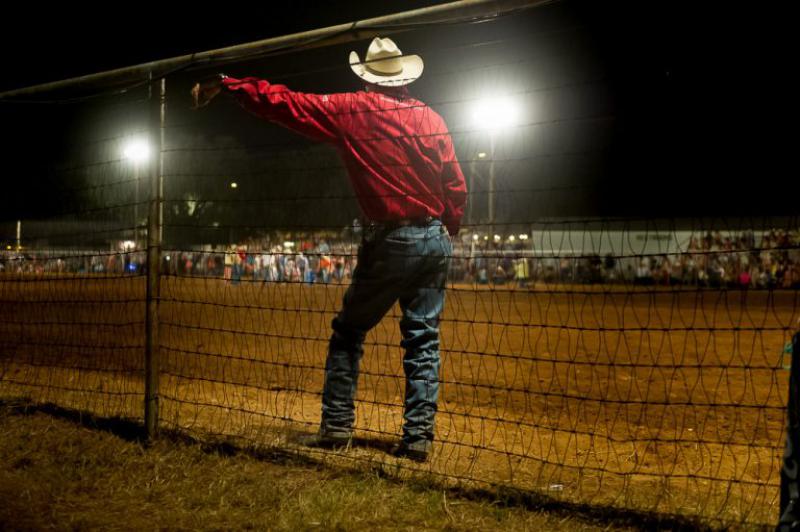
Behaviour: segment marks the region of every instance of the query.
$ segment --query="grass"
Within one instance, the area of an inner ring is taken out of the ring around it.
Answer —
[[[605,530],[623,528],[599,520],[566,511],[539,511],[510,506],[499,501],[463,499],[424,483],[398,483],[371,473],[353,473],[296,461],[259,459],[248,453],[211,450],[198,444],[167,438],[145,447],[133,435],[101,429],[36,410],[28,412],[0,404],[0,530],[147,530],[151,529],[196,530]]]

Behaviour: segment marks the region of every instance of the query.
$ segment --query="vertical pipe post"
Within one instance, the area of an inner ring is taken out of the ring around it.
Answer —
[[[488,182],[489,187],[488,194],[488,214],[490,230],[489,241],[494,243],[495,225],[495,144],[495,134],[493,131],[489,133],[490,149],[489,175]]]
[[[139,189],[140,184],[139,181],[140,179],[139,162],[134,160],[134,217],[133,224],[134,222],[133,240],[134,243],[133,250],[139,250],[141,245],[140,241],[139,224],[139,201],[140,196]]]
[[[474,216],[473,212],[474,206],[474,201],[473,197],[474,191],[474,179],[476,171],[476,162],[473,154],[472,153],[469,168],[469,180],[467,194],[467,225],[471,233],[475,232],[474,225]]]
[[[148,440],[154,439],[157,434],[159,414],[159,339],[158,316],[160,296],[160,262],[162,243],[163,205],[163,154],[165,111],[165,100],[166,80],[162,78],[153,84],[151,72],[150,94],[149,101],[150,106],[151,140],[154,156],[151,164],[150,187],[148,202],[147,258],[145,345],[145,428]]]
[[[776,530],[782,531],[796,530],[800,522],[800,456],[797,452],[800,448],[800,331],[793,336],[787,408],[787,425],[785,449],[780,477],[780,517]]]

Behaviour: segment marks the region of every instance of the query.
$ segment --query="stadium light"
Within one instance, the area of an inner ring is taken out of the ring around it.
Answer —
[[[472,111],[473,115],[473,122],[477,128],[492,131],[497,131],[512,126],[516,124],[520,115],[520,111],[519,106],[515,100],[507,96],[499,95],[481,98],[475,104]]]
[[[150,150],[147,142],[141,139],[136,139],[128,142],[123,149],[123,154],[125,158],[130,160],[137,164],[144,162],[149,158]]]

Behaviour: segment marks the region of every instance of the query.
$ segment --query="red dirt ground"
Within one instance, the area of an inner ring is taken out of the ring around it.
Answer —
[[[319,394],[330,323],[345,287],[247,282],[234,286],[217,279],[164,278],[160,308],[161,382],[161,418],[163,426],[206,435],[240,439],[249,445],[286,447],[334,461],[379,466],[400,476],[417,469],[470,483],[507,485],[570,501],[694,516],[713,523],[771,524],[776,520],[788,372],[782,369],[781,352],[800,313],[796,292],[752,292],[595,286],[538,286],[527,289],[451,286],[442,325],[442,383],[434,460],[420,467],[386,455],[385,447],[399,436],[402,413],[403,381],[396,308],[370,333],[362,368],[357,416],[358,440],[353,449],[332,454],[300,450],[292,441],[297,432],[312,432],[319,418]],[[0,396],[24,396],[102,415],[141,418],[144,332],[143,278],[10,278],[0,279]]]

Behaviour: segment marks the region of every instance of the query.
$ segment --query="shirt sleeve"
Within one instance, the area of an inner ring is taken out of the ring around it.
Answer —
[[[341,118],[344,111],[344,99],[342,94],[323,95],[311,94],[292,91],[284,85],[272,84],[267,81],[251,77],[240,79],[225,77],[222,81],[224,89],[233,95],[246,110],[260,118],[274,122],[314,140],[335,143],[341,136]]]
[[[449,133],[441,137],[442,158],[443,164],[442,184],[444,208],[442,220],[451,235],[456,235],[459,231],[467,197],[467,189],[465,179],[455,153],[451,137]]]

